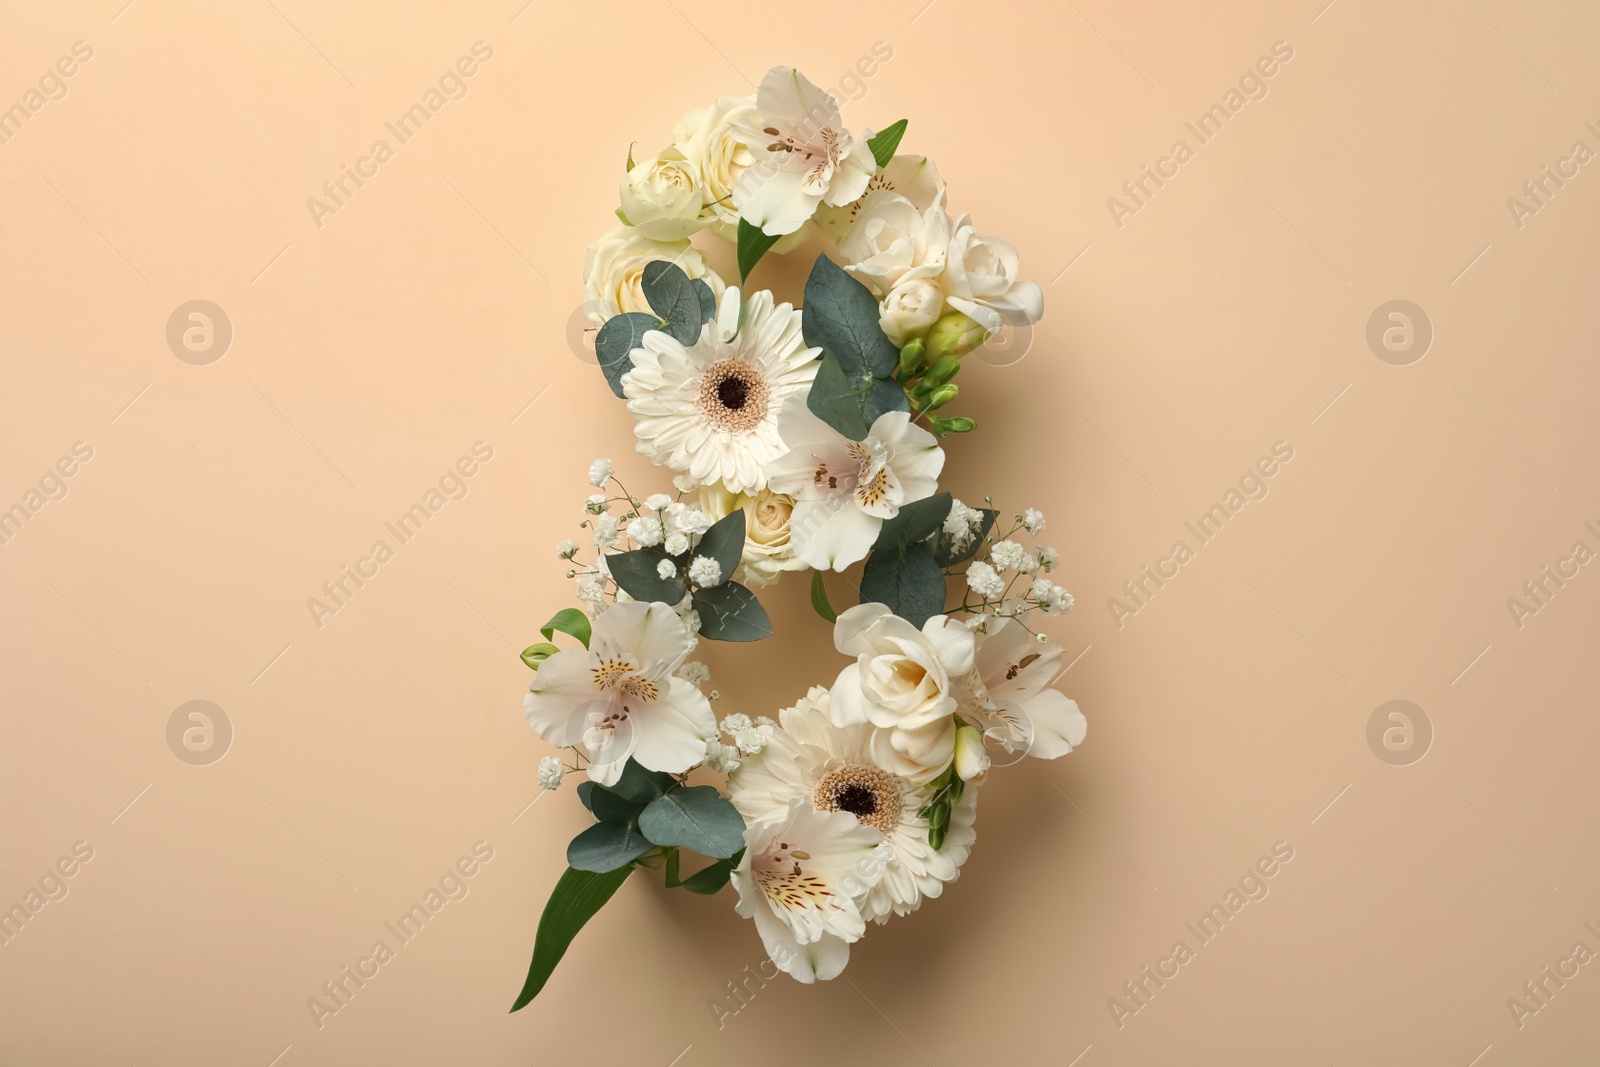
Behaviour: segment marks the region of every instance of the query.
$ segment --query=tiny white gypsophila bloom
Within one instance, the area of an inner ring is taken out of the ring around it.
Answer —
[[[594,494],[587,498],[585,508],[586,512],[593,515],[597,515],[606,511],[607,497],[603,494]]]
[[[543,790],[554,790],[559,786],[565,772],[565,768],[559,757],[545,756],[538,763],[538,780]]]
[[[698,687],[709,682],[711,675],[709,668],[704,664],[698,661],[687,661],[677,671],[678,676]]]
[[[765,728],[776,729],[778,725],[777,721],[768,716],[763,715],[761,716],[756,716],[753,721],[756,726]]]
[[[689,546],[687,536],[681,532],[672,534],[665,539],[665,550],[671,555],[680,555],[688,550]]]
[[[712,524],[711,520],[706,513],[696,508],[687,508],[681,516],[679,528],[686,534],[698,536],[705,534]]]
[[[986,632],[987,624],[990,616],[986,613],[980,613],[968,617],[964,622],[968,629],[975,632]]]
[[[611,548],[617,545],[619,538],[619,525],[617,519],[613,516],[608,514],[597,517],[594,526],[594,542],[598,548]]]
[[[672,480],[675,488],[681,493],[688,493],[696,491],[700,486],[699,481],[689,474],[683,473],[674,476]]]
[[[1002,573],[1009,569],[1022,569],[1024,559],[1028,558],[1028,553],[1021,545],[1009,539],[998,542],[991,547],[991,560],[996,570]]]
[[[688,610],[681,613],[681,618],[688,635],[692,637],[697,636],[701,628],[701,620],[698,612],[694,610]]]
[[[981,560],[970,563],[966,573],[966,580],[969,587],[986,599],[997,599],[1004,593],[1006,583],[991,565]]]
[[[1049,602],[1054,585],[1046,579],[1041,578],[1035,580],[1030,587],[1029,596],[1042,604]]]
[[[627,533],[630,538],[641,547],[652,547],[661,543],[664,535],[661,522],[656,517],[649,517],[639,516],[632,520],[627,527]]]
[[[1059,565],[1059,554],[1056,549],[1047,547],[1037,549],[1037,556],[1041,569],[1045,572],[1053,571]]]
[[[1044,515],[1038,509],[1028,508],[1021,517],[1024,528],[1031,534],[1036,536],[1046,528],[1046,521]]]
[[[606,458],[599,458],[592,463],[588,472],[589,483],[593,486],[602,488],[610,479],[613,472],[613,465],[611,460]]]
[[[732,713],[721,719],[721,729],[731,737],[736,736],[740,731],[751,728],[752,724],[750,717],[742,713]]]
[[[1071,593],[1059,586],[1052,588],[1050,601],[1045,609],[1047,615],[1058,615],[1070,612],[1075,602]]]
[[[663,511],[670,506],[673,501],[669,495],[662,493],[656,493],[646,498],[644,505],[654,511],[659,512]]]
[[[1023,555],[1016,563],[1016,568],[1020,574],[1032,574],[1038,571],[1040,564],[1036,555],[1030,552],[1024,551]]]
[[[707,753],[705,764],[713,771],[717,773],[730,774],[739,768],[740,762],[737,749],[732,746],[726,745],[714,738],[708,740],[706,744]]]
[[[770,732],[761,728],[752,726],[737,732],[733,737],[740,753],[744,755],[754,755],[759,753],[768,743]]]
[[[658,562],[657,571],[658,577],[664,580],[670,580],[677,577],[677,569],[675,564],[669,559],[663,559]]]
[[[952,538],[956,548],[963,548],[970,543],[977,528],[981,525],[982,513],[967,506],[958,500],[953,500],[951,508],[943,523],[943,533]]]
[[[688,572],[690,579],[698,586],[703,588],[716,586],[722,582],[721,566],[715,559],[705,556],[696,556],[689,565]]]
[[[576,553],[579,547],[576,541],[569,539],[564,539],[556,545],[558,557],[562,559],[571,559]]]

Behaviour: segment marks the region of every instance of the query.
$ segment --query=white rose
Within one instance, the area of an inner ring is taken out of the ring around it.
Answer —
[[[875,727],[872,742],[874,759],[901,776],[920,782],[932,781],[950,765],[955,753],[957,697],[953,682],[966,679],[974,667],[975,639],[965,626],[942,615],[933,616],[919,630],[880,604],[861,604],[842,613],[834,626],[837,650],[858,660],[840,673],[831,692],[830,715],[838,727],[869,723]]]
[[[676,123],[673,130],[673,145],[698,171],[702,182],[703,202],[700,215],[720,236],[735,239],[739,215],[731,199],[739,178],[754,161],[751,151],[740,139],[733,125],[742,121],[747,123],[758,118],[754,95],[747,97],[722,97],[708,107],[689,112]]]
[[[619,189],[622,212],[633,226],[652,239],[666,241],[684,239],[704,227],[700,217],[703,198],[701,178],[698,168],[675,148],[667,148],[652,159],[639,162],[621,177]]]
[[[881,298],[903,282],[933,279],[944,270],[950,235],[950,221],[944,210],[942,189],[925,212],[920,210],[908,198],[887,190],[871,190],[861,199],[859,215],[840,247],[850,272]]]
[[[620,226],[612,229],[586,251],[583,276],[589,300],[606,305],[606,311],[595,311],[590,317],[599,325],[613,314],[633,312],[653,313],[642,292],[642,272],[648,263],[660,260],[673,262],[692,279],[703,278],[719,300],[725,288],[724,282],[707,264],[700,252],[692,247],[687,240],[667,242],[653,240],[632,227]]]
[[[949,242],[942,283],[949,303],[992,332],[1007,324],[1017,326],[1036,323],[1043,315],[1042,291],[1036,283],[1018,281],[1018,255],[1013,246],[998,237],[977,235],[969,215],[956,220]]]
[[[884,299],[880,307],[880,326],[896,347],[902,347],[912,339],[924,336],[943,313],[944,297],[939,287],[930,280],[913,279],[900,282]]]
[[[793,497],[763,489],[753,496],[731,493],[719,482],[700,489],[700,509],[714,520],[723,518],[737,508],[744,510],[746,521],[746,539],[736,580],[757,587],[775,584],[783,571],[800,569],[805,565],[794,557],[790,541],[790,525],[794,504]]]

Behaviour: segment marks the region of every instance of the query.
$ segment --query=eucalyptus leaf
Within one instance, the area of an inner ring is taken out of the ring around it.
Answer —
[[[570,608],[565,608],[555,614],[539,631],[547,641],[552,641],[554,632],[559,631],[574,637],[587,648],[590,642],[592,631],[590,620],[581,610]]]
[[[580,784],[580,796],[586,808],[601,822],[614,821],[626,822],[636,817],[644,803],[629,800],[593,781]],[[582,791],[585,785],[592,787],[585,796]]]
[[[942,537],[935,558],[940,567],[956,566],[973,558],[978,552],[993,526],[999,514],[996,509],[980,509],[982,517],[980,528],[965,547],[957,551],[948,537]]]
[[[608,570],[621,588],[636,600],[644,602],[659,602],[675,606],[682,598],[686,588],[680,578],[662,579],[658,572],[659,563],[670,558],[660,548],[647,548],[626,552],[609,554],[606,558]]]
[[[615,395],[621,398],[625,395],[620,380],[632,367],[631,352],[640,346],[645,333],[660,328],[661,324],[653,315],[633,312],[615,315],[606,321],[596,336],[595,350],[598,361]]]
[[[745,545],[746,533],[746,514],[741,508],[735,508],[732,512],[711,526],[701,538],[691,556],[708,556],[719,564],[724,581],[731,579],[740,562]]]
[[[675,781],[669,774],[647,770],[630,757],[616,783],[609,787],[610,791],[629,801],[643,805],[665,793],[675,785]]]
[[[920,627],[929,617],[943,612],[946,595],[945,578],[934,557],[934,548],[925,542],[904,547],[874,551],[868,558],[863,571],[861,586],[862,603],[881,603],[915,627]]]
[[[910,409],[902,386],[891,378],[878,378],[864,372],[854,373],[843,366],[834,352],[825,350],[807,399],[807,407],[827,424],[849,439],[859,441],[865,438],[877,417],[887,411]]]
[[[554,888],[540,919],[533,956],[524,986],[510,1010],[514,1012],[524,1007],[537,996],[579,931],[611,898],[632,872],[632,867],[625,866],[606,873],[595,873],[573,869],[564,872]]]
[[[702,322],[700,297],[684,271],[675,264],[666,260],[657,260],[644,265],[641,282],[643,293],[650,306],[663,321],[662,330],[685,345],[693,345],[700,335]]]
[[[896,516],[884,521],[874,546],[875,550],[890,547],[908,546],[924,540],[941,528],[953,505],[951,494],[944,492],[900,506]]]
[[[908,125],[908,120],[902,119],[885,128],[868,139],[867,144],[879,169],[886,167],[893,158]]]
[[[637,821],[630,819],[626,821],[614,820],[599,822],[580,833],[570,842],[567,851],[567,861],[571,867],[580,870],[603,873],[625,866],[654,846]]]
[[[807,400],[810,410],[842,434],[854,440],[863,440],[872,423],[886,411],[909,411],[909,403],[900,384],[891,377],[899,365],[899,351],[879,326],[879,304],[868,289],[825,256],[818,256],[807,282],[802,313],[802,334],[807,345],[824,349],[821,365]]]
[[[754,641],[770,636],[773,632],[769,617],[754,594],[746,587],[736,582],[727,581],[720,585],[696,590],[693,603],[702,621],[699,636],[706,639],[737,642]]]
[[[702,279],[692,279],[691,284],[695,290],[700,305],[701,325],[712,318],[716,311],[716,298],[709,285]]]
[[[688,848],[712,858],[722,859],[730,857],[743,846],[745,824],[737,809],[711,785],[676,788],[650,802],[639,816],[639,827],[654,845]]]
[[[737,262],[742,284],[760,260],[780,238],[768,235],[758,227],[741,218],[738,225],[737,238]]]

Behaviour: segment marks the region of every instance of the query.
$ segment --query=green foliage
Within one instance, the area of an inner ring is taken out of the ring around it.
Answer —
[[[819,256],[807,281],[802,312],[802,333],[807,346],[823,348],[823,358],[807,401],[810,411],[851,440],[862,440],[877,417],[888,411],[909,411],[909,403],[902,387],[893,377],[900,364],[900,352],[879,327],[879,302],[864,285],[824,256]]]
[[[538,670],[544,660],[560,651],[559,647],[551,643],[541,642],[530,646],[521,652],[521,659],[530,669]]]
[[[567,608],[556,613],[545,625],[540,628],[540,632],[547,642],[553,640],[554,632],[560,631],[576,638],[587,649],[592,635],[591,620],[579,609]]]
[[[698,339],[703,321],[701,297],[683,270],[670,261],[657,260],[646,264],[642,272],[641,285],[646,300],[662,321],[661,329],[684,345],[693,345]]]
[[[597,823],[578,834],[568,845],[567,861],[574,869],[599,873],[605,873],[630,864],[654,845],[642,831],[639,822],[630,818],[626,821],[610,820]]]
[[[753,592],[737,582],[726,581],[719,586],[695,590],[693,604],[701,619],[700,636],[705,639],[738,642],[754,641],[770,636],[773,632],[769,617]]]
[[[537,996],[576,935],[612,896],[634,869],[626,866],[603,874],[569,868],[559,879],[546,905],[538,926],[534,951],[524,987],[511,1008],[513,1012],[521,1009]]]
[[[736,242],[737,250],[737,262],[742,285],[756,265],[772,246],[779,240],[779,236],[768,235],[758,227],[741,218],[739,222]]]
[[[610,574],[621,588],[636,600],[648,603],[657,602],[674,605],[681,600],[686,590],[682,577],[661,578],[658,572],[659,562],[671,559],[659,546],[625,552],[609,554],[606,559]],[[673,560],[682,574],[681,560]]]
[[[818,615],[831,624],[837,621],[837,614],[831,606],[821,571],[813,571],[810,594],[812,606]]]
[[[745,544],[746,532],[746,515],[742,509],[736,508],[728,515],[711,526],[690,554],[691,559],[696,556],[708,556],[719,564],[724,581],[730,580],[739,565]]]
[[[884,521],[873,547],[874,551],[908,546],[924,540],[941,528],[953,505],[951,493],[943,492],[902,506],[894,517]]]
[[[676,783],[672,776],[666,773],[647,770],[630,757],[617,782],[608,788],[612,792],[628,800],[641,805],[646,804],[671,789]]]
[[[886,167],[892,159],[908,126],[908,120],[902,119],[892,124],[868,139],[867,144],[879,169]]]
[[[659,328],[661,323],[654,315],[634,312],[615,315],[606,321],[596,336],[595,350],[600,366],[616,397],[625,396],[620,380],[632,367],[631,352],[640,346],[645,333]]]
[[[929,618],[943,612],[946,593],[945,577],[935,560],[933,546],[927,542],[908,546],[875,551],[868,557],[863,572],[861,586],[862,603],[881,603],[917,628]]]
[[[690,848],[704,855],[719,859],[730,857],[743,846],[744,822],[736,808],[713,787],[703,785],[690,787],[680,786],[669,791],[650,802],[639,816],[639,827],[652,844]]]

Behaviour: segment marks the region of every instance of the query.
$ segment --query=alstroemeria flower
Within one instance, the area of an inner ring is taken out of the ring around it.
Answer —
[[[901,506],[933,495],[945,456],[932,434],[912,424],[908,413],[891,411],[877,417],[863,441],[852,441],[823,422],[801,402],[791,401],[780,414],[778,428],[788,452],[768,465],[768,486],[797,500],[789,527],[795,557],[814,569],[840,571],[867,556],[885,520],[896,516]]]
[[[786,235],[798,229],[815,214],[820,204],[847,205],[861,196],[878,167],[864,140],[858,144],[843,127],[838,102],[791,67],[781,66],[768,71],[757,92],[757,118],[741,115],[735,121],[740,140],[750,147],[755,160],[741,175],[732,195],[741,217],[770,235]]]
[[[740,897],[735,908],[742,917],[753,918],[769,956],[780,969],[806,984],[836,977],[848,962],[848,945],[865,934],[865,920],[857,902],[881,880],[887,855],[881,832],[844,811],[816,811],[808,799],[796,799],[779,819],[753,824],[746,829],[746,851],[730,878]]]
[[[1043,759],[1059,758],[1083,742],[1087,729],[1087,720],[1075,702],[1049,686],[1061,670],[1063,650],[1055,644],[1040,645],[1022,625],[1010,619],[999,619],[989,625],[986,633],[979,635],[974,666],[971,672],[959,678],[956,688],[962,714],[976,720],[986,737],[997,742],[1008,753],[1020,752]]]
[[[617,783],[629,756],[649,770],[673,773],[686,771],[704,759],[707,740],[718,736],[718,728],[709,702],[697,687],[673,674],[696,644],[671,606],[662,603],[625,602],[612,605],[594,620],[590,648],[557,652],[542,663],[523,702],[526,719],[545,741],[558,746],[583,746],[588,753],[590,779],[607,786]]]

